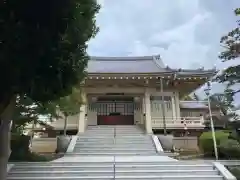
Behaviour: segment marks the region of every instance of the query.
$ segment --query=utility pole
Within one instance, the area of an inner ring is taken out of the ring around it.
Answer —
[[[211,105],[209,96],[210,94],[210,90],[211,90],[210,86],[210,82],[207,82],[207,88],[205,89],[204,90],[207,96],[208,101],[208,105],[210,120],[212,135],[214,148],[215,156],[216,160],[218,160],[218,153],[216,140],[215,133],[214,125],[212,117]]]

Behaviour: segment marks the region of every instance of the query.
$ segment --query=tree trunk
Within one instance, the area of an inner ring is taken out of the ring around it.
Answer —
[[[14,97],[9,103],[8,105],[0,116],[0,146],[1,144],[0,153],[0,180],[5,180],[7,175],[7,167],[8,159],[10,155],[11,150],[10,147],[10,135],[11,137],[10,129],[12,117],[15,106],[16,98]]]
[[[34,121],[33,119],[31,132],[30,141],[30,146],[32,149],[32,144],[34,136],[34,132],[36,121],[35,123],[35,119]]]
[[[67,134],[67,116],[64,116],[64,136],[68,135]]]

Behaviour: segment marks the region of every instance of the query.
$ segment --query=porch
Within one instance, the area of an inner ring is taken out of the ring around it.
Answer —
[[[102,93],[96,93],[90,89],[87,90],[88,94],[86,96],[86,104],[82,107],[82,111],[80,114],[78,124],[79,132],[84,132],[85,129],[81,129],[79,128],[83,127],[83,122],[86,129],[87,126],[108,125],[138,125],[144,128],[147,133],[152,133],[152,130],[164,128],[164,121],[166,124],[166,129],[177,129],[181,130],[192,129],[204,129],[204,118],[201,116],[197,117],[181,117],[178,92],[159,92],[155,89],[137,88],[135,94],[132,88],[122,89],[118,88],[114,89],[111,88],[111,90],[116,90],[111,93],[105,93],[107,92],[112,92],[107,88],[101,92],[100,87],[97,91]],[[84,119],[84,122],[81,120]]]

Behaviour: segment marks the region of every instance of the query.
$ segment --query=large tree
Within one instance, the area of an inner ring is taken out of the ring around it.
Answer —
[[[237,27],[227,34],[222,37],[220,43],[221,41],[221,44],[224,49],[221,53],[219,57],[223,62],[232,60],[239,61],[240,53],[240,21],[239,19],[237,26]],[[221,83],[226,82],[227,82],[229,86],[233,85],[237,83],[240,83],[240,66],[238,62],[236,62],[235,65],[233,65],[229,67],[225,70],[218,76],[217,76],[216,80]],[[236,16],[239,16],[240,14],[240,8],[237,8],[235,11]],[[240,89],[238,88],[232,93],[236,93],[240,92]]]
[[[7,162],[9,149],[9,130],[17,95],[25,95],[33,100],[37,103],[42,103],[53,100],[71,93],[72,86],[82,81],[85,76],[85,68],[89,58],[86,52],[87,43],[96,33],[98,29],[95,24],[95,16],[99,9],[99,6],[95,0],[26,0],[22,1],[16,0],[4,0],[0,2],[0,80],[1,84],[0,95],[0,142],[1,146],[0,151],[0,179],[5,180],[6,176]]]

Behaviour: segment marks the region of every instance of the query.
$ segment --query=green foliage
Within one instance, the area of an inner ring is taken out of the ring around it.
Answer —
[[[12,132],[17,132],[20,134],[21,134],[24,127],[27,123],[34,121],[36,121],[38,117],[37,117],[38,115],[36,111],[37,107],[38,106],[34,105],[33,101],[29,98],[25,96],[18,96],[16,100],[16,107],[13,116],[13,121],[14,119],[12,126]]]
[[[202,133],[202,134],[199,139],[199,145],[201,150],[207,155],[213,156],[212,155],[214,154],[214,150],[212,134],[210,130],[209,132],[206,132]],[[221,140],[228,139],[229,133],[227,133],[223,131],[217,131],[215,132],[216,140],[217,145],[219,145]]]
[[[9,161],[27,161],[32,162],[47,161],[50,159],[45,157],[46,156],[39,155],[35,153],[30,151],[29,147],[30,141],[30,136],[20,135],[17,133],[12,133],[11,140],[11,149],[12,151],[10,156]]]
[[[240,158],[240,145],[238,141],[233,139],[222,139],[220,142],[219,146],[218,147],[219,153],[225,158],[229,159],[233,159]]]
[[[219,115],[213,116],[213,122],[215,127],[222,127],[227,128],[231,121],[229,120],[235,120],[239,117],[238,116],[234,111],[235,109],[233,95],[232,90],[227,88],[228,89],[225,89],[223,93],[215,93],[209,96],[211,106],[212,110],[213,108],[218,110],[216,111],[219,111]],[[205,125],[208,127],[210,127],[210,116],[206,117]],[[204,101],[208,101],[207,97],[206,99],[205,97]]]
[[[54,102],[58,105],[57,106],[59,109],[64,115],[66,117],[77,114],[80,112],[80,106],[82,105],[82,101],[81,92],[79,88],[74,88],[73,87],[72,92],[70,95],[63,97],[61,97],[58,101]]]
[[[221,53],[219,57],[222,61],[237,60],[237,59],[240,55],[240,21],[238,21],[238,26],[227,34],[222,37],[220,42],[224,49]],[[239,80],[240,74],[240,65],[238,65],[240,63],[234,63],[237,64],[237,65],[231,66],[229,67],[225,70],[218,76],[217,76],[216,80],[221,83],[224,82],[228,82],[229,86],[240,82],[240,78]],[[240,8],[237,8],[235,11],[236,16],[240,15]],[[239,89],[238,88],[237,90],[232,93],[235,93],[239,92]]]
[[[230,120],[231,119],[236,119],[238,118],[237,114],[232,111],[235,109],[234,103],[233,92],[233,90],[231,89],[226,89],[225,88],[224,93],[216,93],[210,96],[210,100],[212,107],[217,106],[222,114],[221,116],[221,120],[225,121],[225,122]]]
[[[0,89],[0,114],[14,95],[23,94],[37,102],[46,102],[50,100],[55,100],[70,93],[73,85],[81,82],[86,75],[85,70],[89,58],[86,52],[87,42],[97,33],[98,29],[95,24],[95,16],[100,7],[95,0],[41,0],[27,0],[23,1],[9,0],[0,2],[0,60],[0,80],[4,87]]]
[[[64,135],[66,136],[67,132],[66,134],[67,120],[69,116],[72,116],[78,114],[80,111],[80,107],[82,104],[82,96],[80,87],[76,87],[72,88],[72,93],[67,96],[63,97],[62,97],[58,100],[54,102],[56,109],[57,110],[58,110],[63,114],[64,122]]]
[[[56,112],[56,107],[54,107],[52,103],[49,102],[44,104],[36,103],[30,98],[26,96],[18,96],[16,102],[16,107],[13,116],[12,132],[17,132],[20,134],[21,134],[24,127],[28,123],[40,123],[44,125],[47,122],[41,122],[39,119],[39,115],[43,115],[51,117],[51,118],[48,119],[59,117],[58,116]]]
[[[11,137],[11,152],[12,150],[10,158],[12,161],[13,159],[16,160],[20,160],[24,159],[24,155],[25,156],[30,152],[29,147],[30,140],[30,136],[21,135],[14,133],[13,133]]]
[[[238,179],[236,180],[240,180],[240,168],[238,167],[228,167],[228,170]]]
[[[236,15],[240,15],[240,8],[236,8],[238,9],[235,9],[235,13]]]

